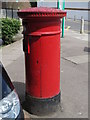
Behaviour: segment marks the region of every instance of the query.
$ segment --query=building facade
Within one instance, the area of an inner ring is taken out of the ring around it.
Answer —
[[[24,3],[23,0],[20,0],[16,1],[18,0],[14,0],[12,1],[8,0],[7,2],[2,2],[2,8],[8,8],[19,9],[17,8],[22,9],[23,9],[31,7],[29,0],[24,0]]]

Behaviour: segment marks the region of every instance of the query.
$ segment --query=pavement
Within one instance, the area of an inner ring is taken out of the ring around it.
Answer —
[[[88,58],[89,53],[88,50],[88,44],[89,40],[88,38],[88,34],[81,34],[78,32],[74,31],[70,29],[66,29],[65,32],[65,37],[63,38],[61,38],[61,68],[60,72],[61,76],[60,75],[61,89],[61,103],[59,108],[57,112],[44,116],[40,116],[32,115],[26,111],[24,109],[25,118],[30,118],[28,119],[37,118],[88,118],[88,62],[90,62]],[[0,58],[11,79],[15,87],[20,99],[22,105],[25,100],[25,63],[23,50],[22,45],[22,37],[21,39],[11,44],[0,49]]]

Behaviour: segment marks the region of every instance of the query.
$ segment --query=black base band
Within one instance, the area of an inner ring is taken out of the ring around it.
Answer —
[[[60,101],[60,97],[61,95],[59,92],[59,94],[51,98],[43,99],[34,98],[27,94],[26,95],[26,102],[24,104],[26,110],[30,113],[36,115],[44,115],[49,114],[58,110],[59,105]]]

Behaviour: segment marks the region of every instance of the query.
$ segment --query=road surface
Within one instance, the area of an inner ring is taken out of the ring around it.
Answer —
[[[65,22],[65,28],[68,29],[72,29],[72,30],[80,32],[80,29],[81,21],[79,20],[74,21],[73,19],[67,19]],[[86,21],[84,23],[84,32],[88,34],[90,34],[90,22]]]

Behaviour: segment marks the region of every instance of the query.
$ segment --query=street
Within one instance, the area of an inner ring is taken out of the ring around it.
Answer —
[[[1,108],[2,106],[1,115],[1,120],[2,119],[2,114],[6,115],[7,114],[12,112],[14,113],[13,118],[17,114],[17,118],[19,119],[20,108],[20,106],[23,111],[25,120],[30,119],[30,120],[34,119],[61,118],[74,118],[83,119],[81,118],[89,119],[89,99],[88,101],[89,95],[89,68],[90,58],[89,60],[90,54],[90,40],[89,38],[90,34],[89,7],[89,3],[87,2],[76,1],[62,1],[58,0],[55,7],[52,7],[52,2],[45,4],[44,0],[39,1],[43,4],[39,4],[36,0],[32,3],[31,1],[26,0],[25,2],[16,0],[16,3],[9,3],[5,2],[2,4],[1,17],[2,18],[11,18],[10,22],[6,19],[5,26],[1,29],[3,30],[5,27],[5,31],[2,32],[1,38],[8,43],[10,37],[10,41],[13,40],[13,42],[7,45],[5,44],[1,45],[0,50],[0,60],[4,67],[7,73],[10,78],[11,82],[14,86],[12,90],[15,90],[16,94],[9,97],[8,98],[9,94],[6,94],[7,100],[1,100]],[[17,106],[16,102],[20,103],[17,108],[12,107],[15,103],[13,102],[9,105],[11,102],[11,98],[12,96]],[[13,18],[20,20],[21,24],[17,22],[13,23]],[[44,7],[43,5],[48,6],[49,5],[51,9]],[[3,89],[6,85],[1,84]],[[18,29],[16,30],[15,24]],[[51,109],[54,104],[53,110]],[[6,101],[5,105],[3,101]],[[6,34],[4,36],[3,32]],[[43,109],[45,105],[45,110]],[[7,80],[4,81],[7,83]],[[17,113],[16,112],[19,110],[19,112]],[[42,112],[40,115],[40,111]],[[14,97],[17,96],[18,98]],[[58,9],[52,9],[56,8]],[[9,25],[9,27],[6,26]],[[9,36],[12,35],[12,37]],[[47,111],[50,110],[50,112]]]
[[[74,21],[73,19],[66,19],[65,22],[65,28],[67,29],[71,29],[80,33],[80,29],[81,21],[79,20]],[[84,21],[84,32],[88,34],[90,34],[90,22],[86,21]]]
[[[86,49],[84,48],[88,48],[88,35],[86,34],[81,35],[81,34],[68,29],[69,30],[65,30],[65,37],[63,38],[61,38],[61,70],[60,74],[61,92],[61,103],[59,107],[58,111],[52,114],[44,116],[40,116],[32,115],[29,113],[23,108],[25,116],[25,118],[88,118],[88,52],[84,50]],[[25,99],[25,63],[23,50],[22,45],[22,39],[12,44],[2,48],[2,60],[1,60],[11,79],[15,87],[20,99],[22,106],[23,106]]]

